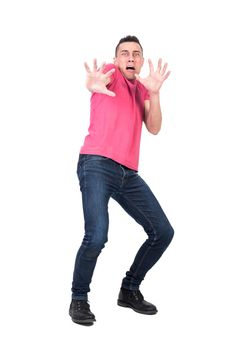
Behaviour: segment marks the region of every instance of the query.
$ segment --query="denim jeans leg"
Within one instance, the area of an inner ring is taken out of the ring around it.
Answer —
[[[85,225],[85,234],[81,245],[76,257],[72,287],[72,299],[87,300],[87,294],[90,290],[90,285],[94,269],[99,255],[104,246],[107,241],[108,226],[109,222],[108,213],[108,202],[110,197],[108,194],[103,167],[104,158],[93,156],[81,156],[78,165],[78,174],[82,196],[83,209]]]
[[[122,282],[122,287],[131,290],[138,290],[140,285],[146,274],[160,258],[172,240],[174,233],[173,229],[168,220],[159,203],[149,187],[140,176],[136,173],[129,171],[129,174],[126,173],[126,178],[125,183],[122,189],[119,193],[115,194],[113,198],[123,207],[126,212],[130,215],[141,225],[142,225],[148,237],[137,253],[133,263]]]

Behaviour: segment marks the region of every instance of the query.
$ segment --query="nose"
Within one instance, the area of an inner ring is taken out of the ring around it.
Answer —
[[[134,61],[134,57],[131,55],[129,55],[129,59],[128,60],[129,62],[133,62]]]

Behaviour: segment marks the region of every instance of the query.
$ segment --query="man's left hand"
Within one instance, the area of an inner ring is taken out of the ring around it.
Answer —
[[[150,72],[148,77],[144,78],[142,78],[138,75],[137,74],[135,75],[137,80],[141,82],[149,92],[150,93],[157,94],[165,80],[167,79],[170,74],[170,71],[167,71],[167,67],[168,65],[166,62],[162,67],[162,60],[161,57],[158,61],[158,66],[156,71],[154,70],[154,66],[151,60],[150,59],[148,60],[149,64],[149,68]]]

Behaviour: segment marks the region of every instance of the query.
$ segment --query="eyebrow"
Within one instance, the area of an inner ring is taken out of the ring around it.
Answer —
[[[143,53],[139,50],[133,50],[133,53]],[[129,52],[129,50],[124,49],[119,52]]]

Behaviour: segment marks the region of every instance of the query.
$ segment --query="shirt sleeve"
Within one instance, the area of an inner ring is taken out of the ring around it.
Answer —
[[[114,68],[116,69],[116,67],[114,64],[106,64],[104,68],[103,72],[106,73],[109,71]],[[106,86],[108,86],[115,80],[116,76],[116,70],[115,71],[110,77],[111,81],[110,79],[110,83]]]
[[[148,90],[145,88],[144,87],[143,99],[145,100],[149,100],[150,98]]]

